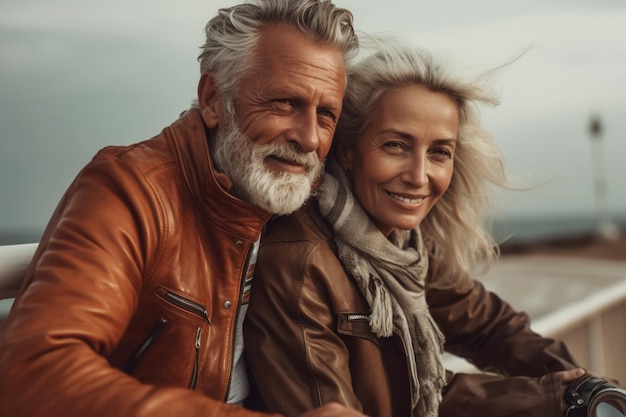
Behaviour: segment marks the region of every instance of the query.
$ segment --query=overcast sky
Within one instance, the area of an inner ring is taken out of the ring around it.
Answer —
[[[40,233],[69,182],[98,149],[109,144],[130,144],[152,136],[171,123],[195,96],[199,71],[196,57],[203,40],[203,26],[219,7],[229,6],[239,1],[163,0],[54,0],[0,0],[0,236],[23,232]],[[600,115],[603,125],[600,154],[607,175],[608,205],[614,214],[626,217],[626,2],[619,0],[455,0],[432,2],[409,0],[335,0],[338,5],[352,9],[358,31],[401,34],[451,60],[471,73],[497,66],[528,47],[529,51],[500,74],[495,84],[502,105],[482,110],[483,120],[504,151],[510,174],[521,179],[520,185],[545,184],[529,191],[506,193],[501,197],[503,213],[510,217],[589,214],[595,211],[592,157],[594,150],[588,129],[592,113]]]

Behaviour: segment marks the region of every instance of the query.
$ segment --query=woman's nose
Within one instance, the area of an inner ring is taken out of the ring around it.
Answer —
[[[408,163],[405,175],[406,181],[417,187],[421,187],[428,182],[428,177],[427,173],[428,165],[428,160],[425,155],[419,155]]]

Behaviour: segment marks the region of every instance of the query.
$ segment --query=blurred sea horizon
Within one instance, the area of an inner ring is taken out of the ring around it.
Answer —
[[[579,215],[554,215],[542,216],[538,215],[528,216],[512,216],[495,221],[492,226],[492,232],[497,242],[506,244],[517,243],[527,244],[537,241],[543,241],[556,238],[560,239],[575,238],[598,233],[600,229],[599,217],[594,214],[583,214]],[[0,230],[0,245],[24,244],[38,242],[44,230],[31,230]],[[619,229],[626,229],[626,213],[621,215],[612,215],[610,219],[612,224]]]
[[[497,242],[502,243],[515,243],[528,244],[534,242],[558,239],[564,240],[599,234],[601,233],[601,221],[596,213],[575,215],[571,214],[564,215],[528,216],[509,217],[494,222],[492,226],[492,232]],[[619,230],[626,228],[626,213],[619,215],[614,214],[609,217],[609,224]]]

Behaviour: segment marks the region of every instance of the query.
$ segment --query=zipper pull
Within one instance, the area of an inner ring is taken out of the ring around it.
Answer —
[[[198,327],[195,342],[195,346],[196,350],[199,350],[201,346],[201,337],[202,331],[201,327]]]
[[[196,388],[198,375],[199,359],[199,355],[201,344],[201,338],[202,330],[199,326],[196,333],[195,344],[195,354],[193,370],[189,387],[190,389],[195,390]]]

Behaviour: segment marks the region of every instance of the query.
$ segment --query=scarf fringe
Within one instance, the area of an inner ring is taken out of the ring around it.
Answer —
[[[370,277],[373,289],[372,294],[373,302],[370,302],[372,311],[370,318],[370,325],[374,333],[379,337],[390,337],[393,333],[393,318],[391,314],[386,314],[392,307],[392,301],[381,280],[375,277]]]

